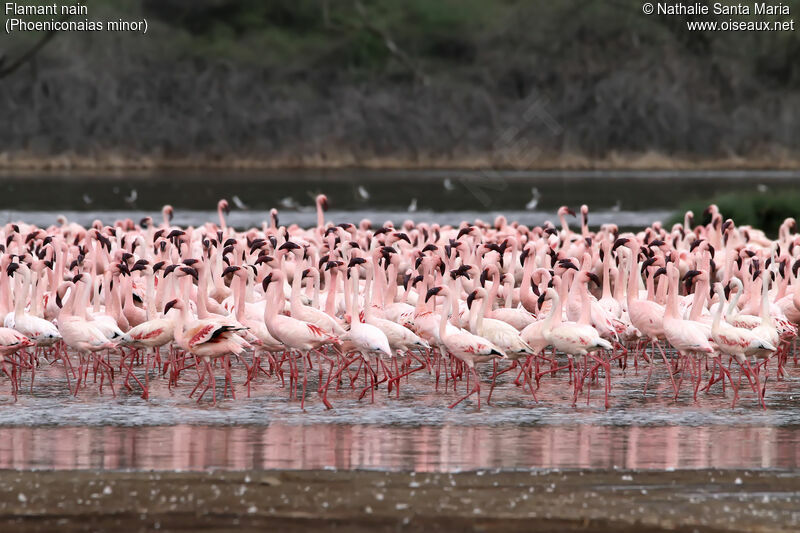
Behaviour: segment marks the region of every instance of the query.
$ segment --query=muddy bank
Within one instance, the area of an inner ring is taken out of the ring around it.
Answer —
[[[519,472],[476,472],[449,474],[425,474],[360,471],[287,471],[179,473],[164,472],[8,471],[0,472],[0,528],[7,531],[94,531],[104,529],[177,531],[201,528],[207,531],[272,529],[298,531],[345,529],[352,531],[424,530],[541,531],[796,531],[800,520],[800,474],[775,471],[737,471],[699,470],[664,472],[609,471]]]
[[[71,171],[92,172],[150,170],[188,170],[193,169],[226,170],[362,169],[423,170],[428,169],[502,171],[592,170],[647,171],[653,170],[684,171],[771,170],[792,170],[800,168],[800,155],[784,153],[777,157],[772,156],[683,158],[653,152],[618,154],[600,158],[583,156],[579,154],[542,156],[539,152],[512,158],[489,151],[477,154],[439,154],[408,156],[399,155],[383,156],[358,154],[344,149],[331,148],[330,152],[323,155],[301,153],[255,157],[244,157],[234,153],[224,154],[195,153],[184,157],[166,157],[147,154],[119,154],[112,152],[98,152],[91,155],[80,155],[70,152],[51,155],[32,154],[24,151],[0,152],[0,170],[21,172],[40,171]]]

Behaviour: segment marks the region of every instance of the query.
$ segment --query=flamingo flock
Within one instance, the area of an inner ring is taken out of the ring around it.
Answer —
[[[217,377],[223,378],[222,396],[244,395],[272,380],[303,408],[310,393],[327,408],[333,408],[331,395],[374,399],[377,390],[399,398],[401,386],[413,374],[424,376],[440,395],[455,394],[447,403],[452,408],[468,399],[480,410],[483,382],[490,380],[487,404],[498,386],[508,387],[535,404],[542,382],[561,374],[574,406],[582,393],[601,388],[606,409],[616,380],[632,367],[648,372],[643,394],[651,387],[654,369],[660,368],[661,390],[677,400],[684,389],[695,402],[699,393],[731,396],[734,406],[743,390],[764,409],[767,380],[786,380],[800,318],[800,239],[794,219],[785,220],[775,241],[756,229],[726,220],[714,204],[704,214],[710,223],[694,226],[692,212],[670,229],[657,222],[637,233],[622,232],[612,223],[590,231],[587,206],[582,206],[580,230],[571,229],[567,218],[576,214],[565,206],[557,210],[560,223],[529,227],[498,217],[492,224],[480,221],[451,226],[405,222],[401,226],[326,222],[327,197],[318,195],[316,227],[280,226],[275,208],[261,227],[239,231],[227,225],[228,201],[218,202],[218,222],[190,228],[171,225],[173,209],[165,205],[162,219],[122,220],[109,227],[97,221],[87,228],[65,220],[45,229],[18,222],[0,227],[0,370],[14,399],[26,388],[33,393],[38,368],[56,365],[71,396],[95,386],[101,394],[138,394],[148,400],[152,379],[164,380],[175,395],[181,382],[194,386],[188,396],[217,402]],[[515,379],[498,380],[510,371]]]

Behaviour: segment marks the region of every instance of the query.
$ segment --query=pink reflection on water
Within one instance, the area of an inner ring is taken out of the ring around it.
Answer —
[[[696,428],[683,426],[637,427],[595,426],[591,425],[518,427],[457,426],[391,427],[348,425],[277,425],[236,427],[183,425],[135,428],[117,427],[0,427],[0,469],[153,469],[157,470],[252,469],[314,469],[318,468],[444,471],[485,468],[605,468],[654,469],[677,468],[797,468],[800,462],[800,427],[740,427],[718,426]]]

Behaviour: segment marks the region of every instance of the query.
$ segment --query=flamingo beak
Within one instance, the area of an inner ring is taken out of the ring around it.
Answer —
[[[473,291],[467,298],[466,302],[468,309],[471,309],[472,304],[477,295],[477,291]]]
[[[270,272],[262,281],[262,287],[264,291],[265,292],[266,292],[268,287],[272,281],[272,273]]]
[[[440,293],[442,289],[442,287],[434,287],[429,290],[428,291],[426,295],[425,302],[428,302],[430,298]]]
[[[171,309],[178,303],[178,299],[175,299],[170,301],[165,304],[164,309],[164,314],[166,315],[170,309]]]

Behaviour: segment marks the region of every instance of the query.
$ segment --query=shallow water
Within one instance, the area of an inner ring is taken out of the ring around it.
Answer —
[[[275,423],[264,426],[206,426],[183,425],[135,427],[100,426],[26,427],[0,427],[0,469],[47,469],[160,470],[371,469],[395,471],[433,471],[448,472],[481,469],[652,469],[748,468],[792,469],[800,466],[800,427],[730,426],[611,426],[578,424],[567,426],[477,426],[453,425],[409,427],[343,424],[294,424]]]
[[[37,373],[33,394],[27,391],[28,377],[15,403],[7,383],[0,383],[0,468],[178,470],[231,469],[364,469],[454,471],[488,468],[513,469],[591,468],[661,469],[744,468],[792,469],[800,467],[800,373],[790,362],[785,380],[768,383],[766,399],[769,410],[760,409],[753,391],[742,382],[739,401],[733,409],[730,385],[724,394],[719,384],[693,401],[688,382],[684,384],[676,401],[668,377],[658,364],[646,396],[642,394],[647,369],[612,369],[611,408],[604,409],[602,380],[582,394],[573,408],[567,371],[543,378],[536,399],[513,384],[510,373],[502,376],[490,407],[485,404],[492,368],[483,368],[482,409],[477,411],[474,397],[451,410],[446,407],[466,392],[465,383],[459,383],[458,392],[435,390],[434,377],[421,371],[402,384],[400,396],[388,395],[384,384],[372,398],[357,399],[364,383],[329,394],[335,410],[325,410],[316,393],[318,376],[311,372],[304,412],[277,379],[261,377],[248,398],[245,386],[236,386],[237,399],[222,399],[222,377],[217,382],[218,405],[212,406],[206,397],[200,404],[187,397],[197,376],[185,371],[179,387],[169,390],[163,379],[151,380],[151,400],[140,399],[138,390],[124,391],[121,376],[116,376],[117,397],[91,383],[75,397],[67,393],[63,371],[57,364]],[[245,381],[238,365],[232,375],[237,385]]]
[[[366,218],[379,224],[387,219],[399,224],[406,219],[450,224],[478,218],[491,221],[499,214],[526,224],[540,224],[547,219],[556,221],[555,212],[560,205],[578,206],[586,202],[591,208],[590,225],[612,222],[627,228],[648,225],[656,220],[665,221],[685,200],[710,198],[720,193],[780,191],[792,188],[800,173],[784,171],[677,172],[657,171],[535,171],[367,170],[331,170],[211,171],[173,171],[72,173],[68,172],[34,173],[0,172],[0,221],[23,221],[43,226],[53,224],[60,213],[85,225],[97,219],[107,224],[121,218],[139,219],[148,215],[160,220],[160,209],[166,202],[175,206],[175,223],[196,225],[216,220],[215,206],[220,197],[230,199],[232,210],[230,222],[237,227],[260,225],[271,207],[279,208],[282,223],[315,224],[314,197],[321,192],[328,195],[332,210],[328,218],[335,222],[354,222]]]
[[[215,407],[187,398],[196,377],[188,373],[178,389],[169,392],[164,381],[154,379],[149,402],[123,390],[118,378],[116,399],[92,384],[75,398],[67,394],[63,371],[58,365],[39,371],[33,392],[23,391],[15,403],[6,378],[0,379],[0,468],[35,469],[307,469],[320,468],[449,471],[482,469],[621,468],[639,469],[730,468],[795,469],[800,467],[800,371],[791,365],[787,379],[767,385],[767,412],[760,409],[752,391],[743,384],[739,403],[733,408],[730,388],[723,394],[718,385],[694,403],[685,384],[677,402],[665,373],[657,371],[645,398],[643,372],[614,370],[610,410],[603,409],[601,384],[594,385],[588,404],[584,396],[572,408],[566,373],[543,379],[537,402],[514,386],[507,374],[495,393],[493,406],[485,405],[489,373],[484,371],[483,409],[477,413],[473,399],[451,410],[446,407],[460,396],[452,391],[434,390],[431,376],[416,373],[403,387],[400,398],[387,398],[385,385],[375,393],[374,404],[348,389],[330,396],[336,409],[327,412],[316,399],[316,379],[312,376],[305,412],[274,379],[261,381],[248,399],[242,387],[237,387],[238,400],[224,399]],[[325,192],[333,208],[325,216],[333,222],[416,220],[449,224],[478,219],[491,221],[499,214],[528,225],[554,220],[557,206],[590,204],[592,227],[609,221],[630,229],[668,218],[682,201],[733,191],[756,193],[789,189],[800,175],[792,172],[508,172],[339,170],[335,171],[207,171],[99,173],[0,173],[0,222],[22,221],[43,226],[54,224],[59,213],[86,226],[97,218],[108,225],[118,219],[151,216],[160,221],[160,207],[167,202],[175,206],[175,224],[196,225],[216,220],[215,206],[218,198],[228,197],[233,207],[228,223],[238,227],[261,225],[271,207],[279,208],[281,224],[315,224],[314,195]],[[245,381],[235,373],[236,384]]]

